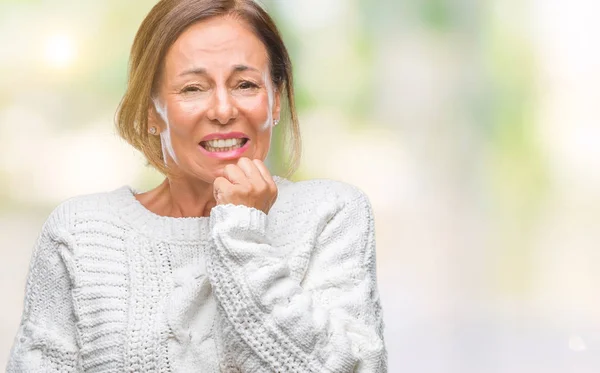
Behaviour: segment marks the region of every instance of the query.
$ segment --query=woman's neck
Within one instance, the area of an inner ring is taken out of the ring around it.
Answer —
[[[162,183],[155,188],[147,192],[136,195],[136,197],[141,204],[149,210],[158,215],[170,217],[206,217],[210,215],[210,211],[216,204],[213,194],[213,185],[196,180],[193,183],[183,178],[166,178]]]

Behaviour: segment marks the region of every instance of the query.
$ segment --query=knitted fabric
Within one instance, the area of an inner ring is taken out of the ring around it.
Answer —
[[[212,209],[209,217],[177,218],[159,216],[146,209],[135,197],[135,191],[126,186],[111,192],[77,197],[64,202],[55,209],[45,223],[34,250],[27,279],[23,316],[9,359],[7,372],[335,372],[387,372],[387,356],[383,340],[383,323],[376,279],[374,227],[372,210],[366,195],[351,185],[329,180],[291,181],[275,176],[279,195],[269,214],[241,205],[218,205]]]

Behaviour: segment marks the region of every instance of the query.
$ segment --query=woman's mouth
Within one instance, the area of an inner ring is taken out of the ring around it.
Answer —
[[[199,142],[199,150],[205,155],[212,158],[216,158],[222,160],[232,160],[237,159],[243,156],[249,148],[250,144],[250,139],[246,138],[233,138],[229,139],[217,139]]]
[[[200,144],[203,148],[212,153],[222,152],[226,152],[238,149],[243,147],[250,139],[244,138],[232,138],[230,139],[218,139],[207,141],[200,142]]]

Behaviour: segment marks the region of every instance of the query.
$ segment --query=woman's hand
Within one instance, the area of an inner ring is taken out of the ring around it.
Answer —
[[[236,164],[229,164],[224,169],[224,177],[220,177],[216,178],[213,184],[214,190],[214,195],[217,205],[226,204],[243,205],[255,208],[260,210],[267,214],[276,200],[278,191],[275,182],[263,162],[257,159],[251,160],[245,157],[241,157]]]

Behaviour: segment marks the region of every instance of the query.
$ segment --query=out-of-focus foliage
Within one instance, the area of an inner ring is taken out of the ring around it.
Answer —
[[[296,95],[304,142],[302,166],[293,179],[327,177],[355,184],[368,194],[375,210],[380,288],[383,302],[391,372],[598,372],[600,368],[600,276],[597,244],[600,240],[600,124],[600,49],[595,47],[600,30],[600,3],[590,0],[484,0],[262,0],[279,25],[294,62]],[[0,349],[6,357],[20,316],[27,261],[43,220],[57,203],[74,195],[111,190],[128,183],[145,190],[159,183],[162,177],[144,165],[144,160],[114,134],[113,118],[126,84],[128,51],[139,24],[156,1],[0,0],[0,248],[3,258],[0,274],[5,304],[0,325]],[[273,173],[281,173],[286,152],[278,126],[268,161]]]

